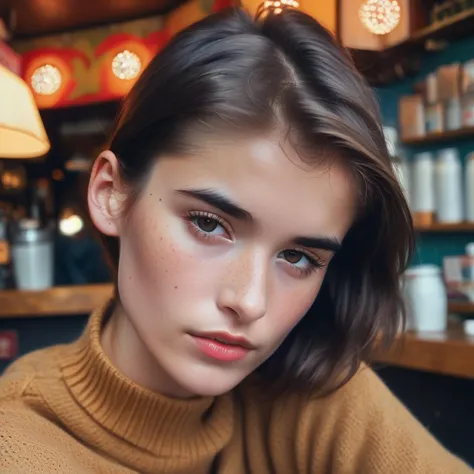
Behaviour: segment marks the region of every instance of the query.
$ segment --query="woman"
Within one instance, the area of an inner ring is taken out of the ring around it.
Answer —
[[[347,55],[314,19],[292,10],[254,23],[243,11],[235,10],[206,19],[180,34],[151,62],[126,100],[108,150],[99,155],[91,174],[88,198],[92,220],[101,234],[116,275],[115,299],[93,315],[83,336],[72,344],[39,351],[16,362],[3,377],[0,387],[0,456],[2,473],[46,472],[77,473],[365,473],[463,473],[471,470],[439,445],[409,414],[363,362],[369,359],[378,334],[390,341],[400,326],[403,312],[398,282],[413,246],[410,213],[391,169],[374,98]]]

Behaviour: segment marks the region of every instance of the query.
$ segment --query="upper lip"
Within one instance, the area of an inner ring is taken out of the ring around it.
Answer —
[[[255,347],[245,338],[241,336],[235,335],[225,332],[208,332],[204,333],[195,334],[199,337],[211,339],[215,339],[221,342],[232,345],[238,345],[250,350],[255,349]]]

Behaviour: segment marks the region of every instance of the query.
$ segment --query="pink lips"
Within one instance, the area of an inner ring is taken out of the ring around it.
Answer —
[[[201,352],[207,356],[220,361],[231,362],[242,360],[254,348],[246,339],[225,333],[205,333],[207,334],[195,335],[193,338]]]

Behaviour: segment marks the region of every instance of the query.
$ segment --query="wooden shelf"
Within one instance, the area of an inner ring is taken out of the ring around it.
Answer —
[[[474,9],[469,9],[452,16],[445,20],[428,26],[419,30],[413,34],[409,41],[411,44],[421,44],[428,40],[441,40],[450,41],[464,37],[472,34],[472,22],[474,19]]]
[[[89,285],[60,287],[56,287],[42,291],[24,291],[14,290],[0,291],[0,319],[15,318],[59,316],[82,315],[87,314],[106,302],[112,295],[113,289],[111,284],[102,284],[100,285]]]
[[[375,51],[352,49],[351,52],[356,66],[373,86],[382,86],[399,79],[398,73],[399,65],[410,74],[415,74],[420,68],[415,56],[427,50],[426,44],[429,40],[440,41],[450,41],[473,35],[472,25],[474,18],[474,9],[470,9],[453,16],[447,20],[430,25],[415,32],[406,40],[391,46],[381,51]]]
[[[474,379],[474,337],[465,335],[461,326],[442,333],[418,333],[410,332],[401,337],[397,343],[388,351],[378,353],[375,358],[375,362],[406,368],[431,372],[439,374]]]
[[[470,232],[474,233],[474,223],[466,222],[464,223],[449,224],[439,223],[434,223],[429,226],[415,226],[415,231],[422,233],[450,233],[448,232],[457,233],[470,233]]]
[[[466,301],[468,302],[449,302],[448,307],[448,311],[449,313],[460,314],[474,314],[474,303],[470,302]]]
[[[470,139],[474,140],[474,127],[467,127],[457,130],[434,133],[429,134],[422,137],[411,138],[403,139],[402,142],[404,145],[411,146],[427,146],[433,144],[452,141],[455,140],[466,140]]]

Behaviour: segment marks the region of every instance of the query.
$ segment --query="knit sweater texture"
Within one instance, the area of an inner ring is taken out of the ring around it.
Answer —
[[[347,385],[330,395],[320,398],[296,391],[278,395],[269,394],[264,382],[255,376],[250,377],[230,393],[222,396],[182,400],[170,399],[142,388],[123,376],[106,357],[100,345],[100,334],[103,324],[104,310],[92,315],[85,333],[76,342],[34,352],[16,361],[0,379],[0,474],[53,473],[70,474],[101,473],[128,474],[132,473],[161,474],[288,474],[304,473],[337,474],[460,474],[473,472],[468,466],[448,452],[420,425],[369,368],[363,367]]]

